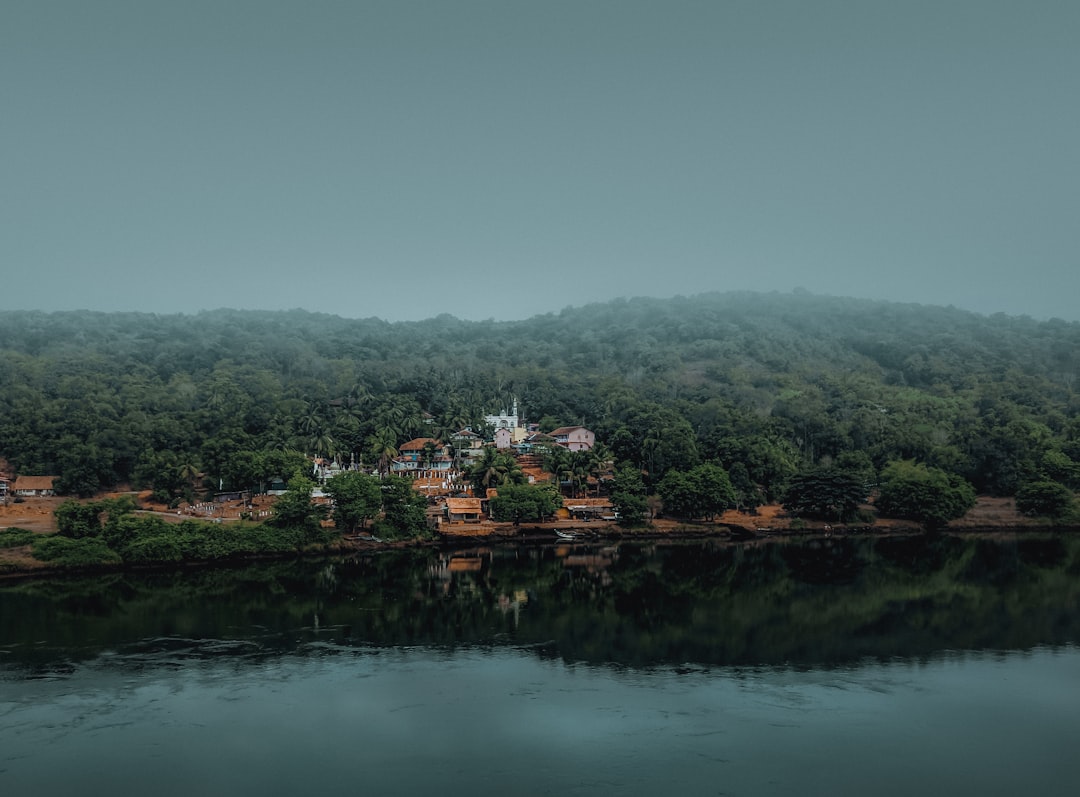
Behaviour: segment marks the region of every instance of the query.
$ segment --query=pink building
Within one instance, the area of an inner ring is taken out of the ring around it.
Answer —
[[[556,443],[565,447],[572,451],[591,450],[595,444],[595,433],[581,426],[560,427],[549,434]]]

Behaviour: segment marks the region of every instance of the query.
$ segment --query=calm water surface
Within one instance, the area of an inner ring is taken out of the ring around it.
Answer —
[[[758,546],[607,546],[382,555],[338,562],[30,583],[0,586],[0,793],[5,795],[396,794],[1074,794],[1080,773],[1074,749],[1080,734],[1079,553],[1069,540],[924,540],[920,538]]]

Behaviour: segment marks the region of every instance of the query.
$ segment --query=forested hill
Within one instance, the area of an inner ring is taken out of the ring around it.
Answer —
[[[158,484],[169,470],[201,471],[216,484],[242,481],[240,464],[259,452],[289,450],[372,459],[373,448],[397,445],[415,436],[444,436],[518,400],[522,413],[545,429],[582,422],[610,447],[616,459],[637,463],[655,480],[668,470],[715,460],[773,497],[794,472],[820,464],[843,467],[870,478],[889,461],[910,458],[964,477],[980,491],[1008,495],[1030,479],[1051,479],[1075,489],[1080,479],[1080,426],[1076,388],[1080,367],[1080,324],[996,315],[988,317],[954,309],[791,294],[728,293],[664,300],[618,300],[512,322],[467,322],[446,315],[420,322],[393,323],[304,312],[213,311],[192,315],[0,312],[0,452],[20,474],[59,474],[65,490],[85,493],[120,482]]]

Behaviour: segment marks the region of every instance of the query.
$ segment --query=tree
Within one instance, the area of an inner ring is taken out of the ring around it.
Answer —
[[[543,453],[542,464],[543,469],[554,477],[556,484],[572,483],[573,474],[571,460],[571,452],[563,446],[553,444]]]
[[[369,451],[378,468],[380,474],[388,474],[390,461],[398,455],[396,432],[387,427],[383,427],[368,439]]]
[[[640,469],[629,462],[625,462],[616,470],[611,500],[613,507],[619,518],[619,525],[630,527],[641,525],[646,519],[648,512],[647,493]]]
[[[847,472],[832,468],[818,468],[801,472],[792,477],[783,498],[783,505],[786,510],[798,516],[805,516],[840,522],[851,520],[857,517],[859,505],[866,499],[866,487],[858,478]]]
[[[720,466],[710,463],[704,463],[692,469],[689,473],[689,478],[697,500],[696,510],[710,521],[725,510],[736,505],[736,495],[727,472]]]
[[[880,514],[887,517],[910,519],[923,523],[930,528],[937,528],[945,525],[948,521],[961,517],[975,505],[976,495],[973,487],[961,477],[911,460],[890,462],[882,471],[882,481],[879,495],[875,503]]]
[[[491,499],[489,506],[493,519],[502,522],[512,522],[516,525],[523,521],[539,521],[553,514],[562,504],[562,500],[554,485],[509,484],[499,488],[497,496]]]
[[[662,500],[665,514],[690,518],[694,517],[696,513],[696,498],[694,492],[694,488],[685,472],[672,469],[666,473],[657,486],[657,491]]]
[[[338,529],[346,533],[353,533],[359,528],[363,528],[369,520],[377,515],[382,505],[382,493],[379,479],[367,474],[351,471],[336,474],[325,483],[324,490],[334,500],[333,519]]]
[[[302,529],[311,542],[319,536],[321,522],[326,515],[325,507],[315,504],[311,498],[316,483],[298,473],[288,481],[286,492],[277,498],[274,504],[271,524],[278,527]]]
[[[665,512],[678,516],[690,518],[704,517],[711,522],[719,513],[736,504],[736,493],[725,470],[715,464],[705,463],[687,471],[669,470],[658,485],[658,492],[664,503]]]
[[[58,505],[54,511],[58,527],[58,533],[62,536],[76,539],[100,536],[102,529],[102,525],[100,520],[101,508],[95,503],[81,504],[75,501],[69,500]]]
[[[428,531],[426,519],[426,499],[413,489],[411,480],[400,476],[389,476],[381,481],[380,486],[384,516],[382,535],[394,537],[423,535]]]
[[[476,493],[483,493],[487,489],[509,483],[519,484],[525,481],[524,473],[512,454],[500,451],[492,446],[484,447],[482,457],[468,469],[466,477]]]
[[[1075,506],[1075,500],[1071,491],[1063,485],[1053,481],[1044,480],[1023,483],[1016,494],[1016,507],[1021,513],[1031,516],[1044,516],[1052,518],[1060,518],[1069,514]]]

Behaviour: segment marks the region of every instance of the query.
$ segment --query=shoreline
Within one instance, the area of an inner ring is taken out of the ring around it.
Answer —
[[[213,567],[233,567],[264,562],[280,562],[292,559],[318,559],[355,554],[375,554],[383,551],[426,548],[448,550],[467,549],[480,545],[521,545],[582,546],[643,542],[649,543],[707,541],[737,545],[749,543],[781,543],[793,540],[908,537],[931,534],[960,537],[994,537],[1072,534],[1080,533],[1080,526],[1044,525],[961,526],[929,531],[920,525],[895,523],[879,527],[863,525],[849,527],[761,530],[716,523],[706,525],[676,524],[666,530],[651,526],[640,529],[624,529],[611,524],[601,530],[595,523],[559,527],[560,531],[575,532],[577,536],[571,539],[559,538],[551,526],[534,525],[517,527],[512,533],[497,528],[480,535],[439,535],[434,538],[391,541],[342,537],[319,549],[281,553],[250,554],[214,559],[60,567],[31,558],[28,546],[0,550],[0,583],[55,577],[75,577],[108,573],[165,571],[180,572]]]

